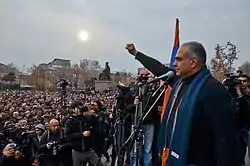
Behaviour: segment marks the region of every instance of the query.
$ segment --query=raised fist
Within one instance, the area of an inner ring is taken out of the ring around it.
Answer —
[[[84,137],[89,137],[90,135],[90,131],[84,131],[83,134]]]
[[[127,44],[125,48],[129,51],[128,52],[134,56],[136,55],[137,51],[134,45],[135,44]]]

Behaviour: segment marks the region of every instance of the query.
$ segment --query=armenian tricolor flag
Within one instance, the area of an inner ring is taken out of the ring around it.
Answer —
[[[171,56],[170,63],[170,68],[174,69],[173,68],[173,66],[175,59],[176,55],[180,45],[179,32],[179,20],[178,18],[176,19],[175,32],[174,43]],[[163,116],[165,111],[166,107],[170,94],[172,88],[169,85],[165,92],[164,96],[164,100],[162,109],[161,114],[161,120]]]
[[[176,55],[180,45],[179,34],[179,21],[177,17],[176,22],[175,32],[174,45],[172,51],[170,62],[170,68],[173,68],[173,66],[175,59]]]

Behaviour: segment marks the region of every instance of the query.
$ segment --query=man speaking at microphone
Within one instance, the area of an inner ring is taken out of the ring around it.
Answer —
[[[203,46],[197,42],[190,42],[182,44],[180,48],[174,64],[176,76],[170,83],[172,90],[161,125],[158,137],[158,141],[159,149],[162,153],[162,165],[167,166],[235,166],[236,162],[235,155],[237,142],[236,137],[234,117],[235,108],[232,99],[227,91],[220,82],[213,78],[206,66],[206,52]],[[126,49],[151,72],[158,77],[172,70],[158,61],[139,52],[135,48],[133,44],[127,44]]]

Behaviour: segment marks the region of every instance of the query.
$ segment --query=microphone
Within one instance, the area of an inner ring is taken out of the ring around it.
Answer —
[[[173,71],[170,71],[166,73],[158,77],[157,77],[154,79],[148,82],[148,84],[156,82],[160,80],[165,80],[166,81],[173,78],[175,75]]]

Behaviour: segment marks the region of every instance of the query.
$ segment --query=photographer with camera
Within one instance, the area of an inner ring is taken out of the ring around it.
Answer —
[[[96,121],[95,126],[93,126],[93,140],[95,143],[93,147],[94,150],[100,158],[103,154],[104,155],[108,162],[110,158],[106,148],[106,143],[105,141],[108,136],[109,126],[108,120],[107,116],[108,116],[106,112],[105,113],[105,109],[102,104],[99,100],[95,100],[97,101],[92,101],[88,106],[89,111],[92,113],[92,117],[97,120]]]
[[[236,100],[237,99],[239,110],[237,113],[237,121],[239,129],[238,141],[239,145],[239,158],[241,163],[244,164],[245,162],[246,149],[248,146],[248,156],[250,160],[250,153],[249,155],[250,145],[250,140],[249,136],[250,132],[250,81],[249,76],[245,74],[241,74],[237,79],[237,84],[235,87],[237,96]]]
[[[18,158],[19,165],[31,166],[33,162],[34,156],[36,151],[38,150],[39,146],[38,142],[34,139],[34,136],[29,127],[26,120],[20,120],[19,123],[15,124],[11,122],[6,122],[3,129],[2,130],[2,136],[1,141],[3,145],[5,145],[9,143],[14,143],[16,144],[15,148],[18,152],[19,150],[20,155]]]
[[[63,159],[65,158],[63,154],[65,154],[62,152],[66,149],[67,145],[65,141],[65,138],[64,133],[60,128],[60,126],[58,120],[54,119],[51,119],[49,122],[49,130],[42,136],[41,141],[41,145],[39,149],[39,153],[43,153],[44,155],[44,163],[41,163],[45,166],[64,166],[64,161]]]
[[[82,164],[87,162],[92,165],[97,166],[101,166],[103,165],[95,151],[93,149],[93,144],[92,140],[93,130],[94,123],[96,122],[94,118],[90,115],[88,108],[86,106],[84,107],[82,103],[76,101],[71,104],[70,109],[70,110],[73,114],[66,122],[66,134],[67,140],[71,145],[72,149],[73,165],[76,166],[82,166]]]
[[[17,145],[14,143],[8,143],[10,144],[6,145],[2,152],[1,156],[0,157],[0,166],[20,166],[19,160],[17,159],[21,156],[18,155],[19,153],[16,148],[17,148]]]
[[[158,106],[162,105],[162,100],[159,100],[148,114],[147,113],[152,105],[156,99],[159,95],[161,91],[160,91],[155,95],[154,96],[156,97],[152,97],[152,94],[156,91],[154,90],[158,87],[158,83],[153,83],[149,84],[145,84],[142,88],[142,92],[141,97],[137,96],[134,101],[135,106],[139,104],[141,101],[142,105],[142,111],[143,111],[141,116],[145,116],[147,114],[147,115],[143,121],[142,124],[143,144],[143,165],[147,166],[154,165],[153,163],[156,163],[156,161],[153,161],[153,157],[156,158],[155,154],[153,154],[155,151],[156,144],[153,143],[157,132],[157,127],[159,126],[160,118],[160,113],[158,110]],[[146,68],[141,68],[138,72],[138,76],[142,78],[145,83],[150,81],[154,78],[153,74],[149,72]]]

